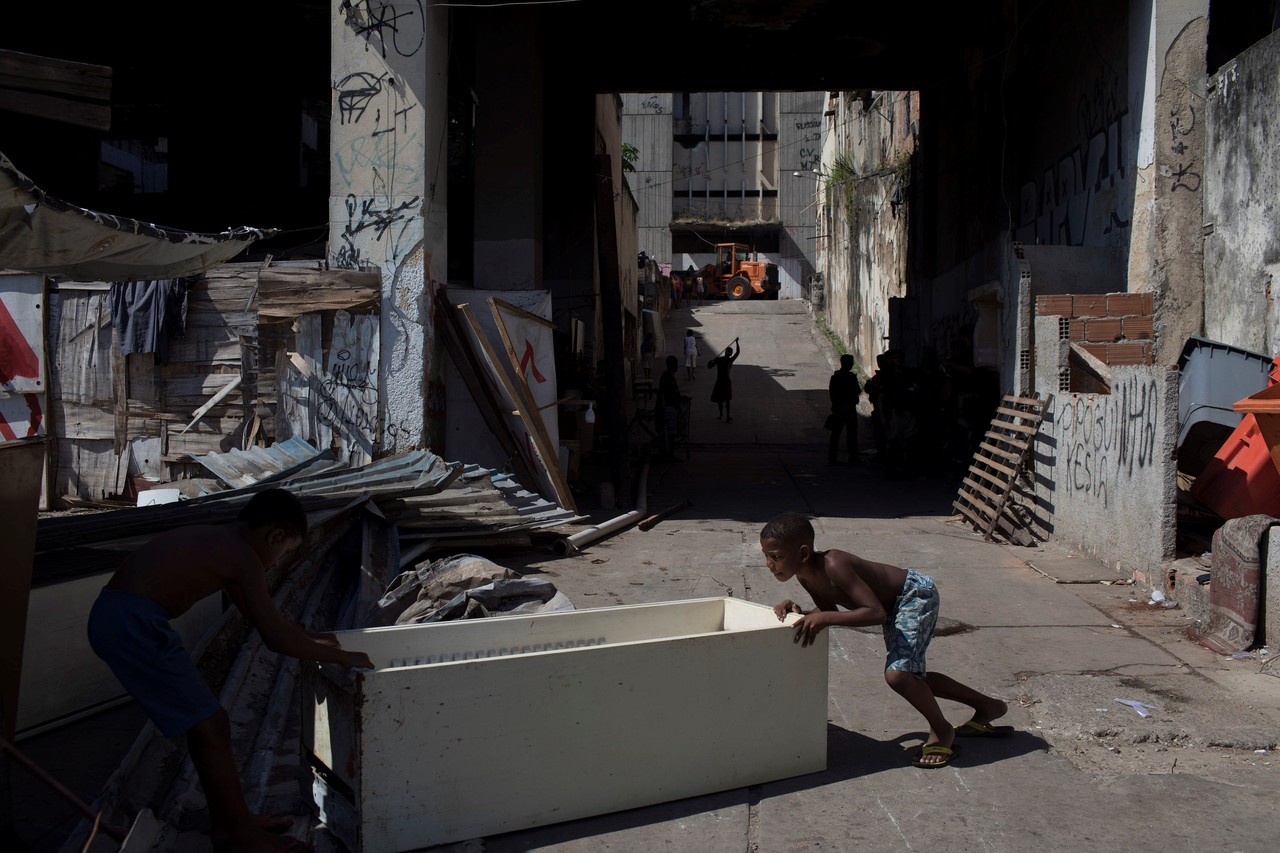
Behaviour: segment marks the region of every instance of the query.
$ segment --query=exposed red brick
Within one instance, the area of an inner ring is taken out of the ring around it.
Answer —
[[[1154,305],[1153,294],[1150,292],[1145,292],[1140,294],[1143,300],[1141,314],[1154,314]]]
[[[1104,363],[1108,363],[1108,347],[1104,344],[1086,344],[1081,344],[1081,348],[1088,352],[1096,358]]]
[[[1154,335],[1154,318],[1150,315],[1143,316],[1127,316],[1121,319],[1122,335],[1124,339],[1131,340],[1151,339]]]
[[[1092,342],[1107,342],[1119,340],[1122,332],[1120,319],[1114,318],[1085,319],[1085,340]]]
[[[1041,295],[1036,297],[1036,315],[1041,316],[1072,316],[1073,298],[1068,293],[1058,295]]]
[[[1106,296],[1102,294],[1075,294],[1073,298],[1073,306],[1072,317],[1101,317],[1106,316]]]
[[[1068,340],[1078,342],[1086,340],[1085,335],[1085,321],[1078,319],[1071,319],[1069,322],[1069,333]]]
[[[1108,316],[1143,315],[1143,293],[1117,293],[1115,294],[1108,294],[1106,298]]]
[[[1106,346],[1107,353],[1106,362],[1111,366],[1147,364],[1149,359],[1148,349],[1147,345],[1136,343],[1116,343]]]

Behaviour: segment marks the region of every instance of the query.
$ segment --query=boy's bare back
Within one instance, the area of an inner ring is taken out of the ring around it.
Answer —
[[[841,549],[831,549],[814,553],[806,567],[810,571],[803,571],[797,576],[801,583],[811,595],[816,594],[848,609],[852,609],[859,604],[850,594],[850,575],[857,577],[879,602],[886,612],[892,612],[897,598],[902,591],[907,574],[904,569],[887,563],[871,561]]]
[[[158,535],[125,560],[107,584],[107,588],[131,592],[151,599],[163,606],[172,618],[179,616],[200,600],[231,585],[242,586],[265,574],[265,567],[249,543],[239,535],[235,525],[204,525],[183,527]]]

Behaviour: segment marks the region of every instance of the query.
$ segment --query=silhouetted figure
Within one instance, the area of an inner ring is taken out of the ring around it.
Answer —
[[[676,356],[669,355],[666,359],[666,368],[660,378],[655,409],[655,418],[662,458],[669,460],[674,459],[673,446],[678,433],[681,398],[676,375],[680,363]]]
[[[720,355],[710,361],[708,367],[717,369],[716,378],[710,399],[717,404],[719,411],[716,419],[724,418],[726,423],[731,423],[733,419],[731,415],[732,385],[730,375],[730,369],[740,354],[741,350],[737,337]]]
[[[849,463],[856,464],[859,460],[857,444],[858,438],[857,407],[862,391],[859,380],[853,371],[854,359],[851,354],[843,354],[840,359],[840,369],[834,372],[829,381],[829,395],[831,404],[830,433],[828,448],[828,461],[832,464],[837,463],[840,437],[843,431],[846,435]]]

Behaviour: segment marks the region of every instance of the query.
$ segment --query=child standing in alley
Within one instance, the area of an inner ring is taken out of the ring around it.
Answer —
[[[687,378],[692,381],[695,377],[695,370],[698,358],[698,351],[697,340],[692,329],[688,329],[684,341],[684,363],[686,368]]]
[[[773,609],[780,621],[793,612],[803,617],[795,623],[795,640],[807,648],[824,627],[882,625],[887,654],[885,669],[885,681],[925,718],[930,732],[914,765],[932,770],[947,766],[955,751],[954,740],[957,735],[990,736],[1010,734],[1012,727],[991,725],[1008,711],[1005,702],[981,693],[942,674],[925,669],[925,652],[932,638],[939,607],[939,595],[932,579],[916,571],[867,560],[841,550],[814,551],[814,531],[808,519],[797,513],[785,513],[771,520],[761,531],[760,540],[767,567],[779,582],[796,578],[817,606],[808,612],[788,598]],[[974,711],[971,719],[957,727],[949,724],[937,703],[938,697],[969,705]]]

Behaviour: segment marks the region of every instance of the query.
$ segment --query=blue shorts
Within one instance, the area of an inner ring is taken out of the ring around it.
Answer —
[[[109,667],[123,686],[141,706],[164,736],[171,737],[182,734],[220,710],[221,706],[196,668],[171,624],[169,615],[161,605],[147,597],[126,591],[104,588],[92,608],[87,628],[89,642],[94,651]]]
[[[885,670],[911,672],[923,677],[926,672],[925,652],[933,636],[939,610],[940,598],[932,578],[908,568],[902,591],[896,599],[894,608],[882,628],[887,652]]]

